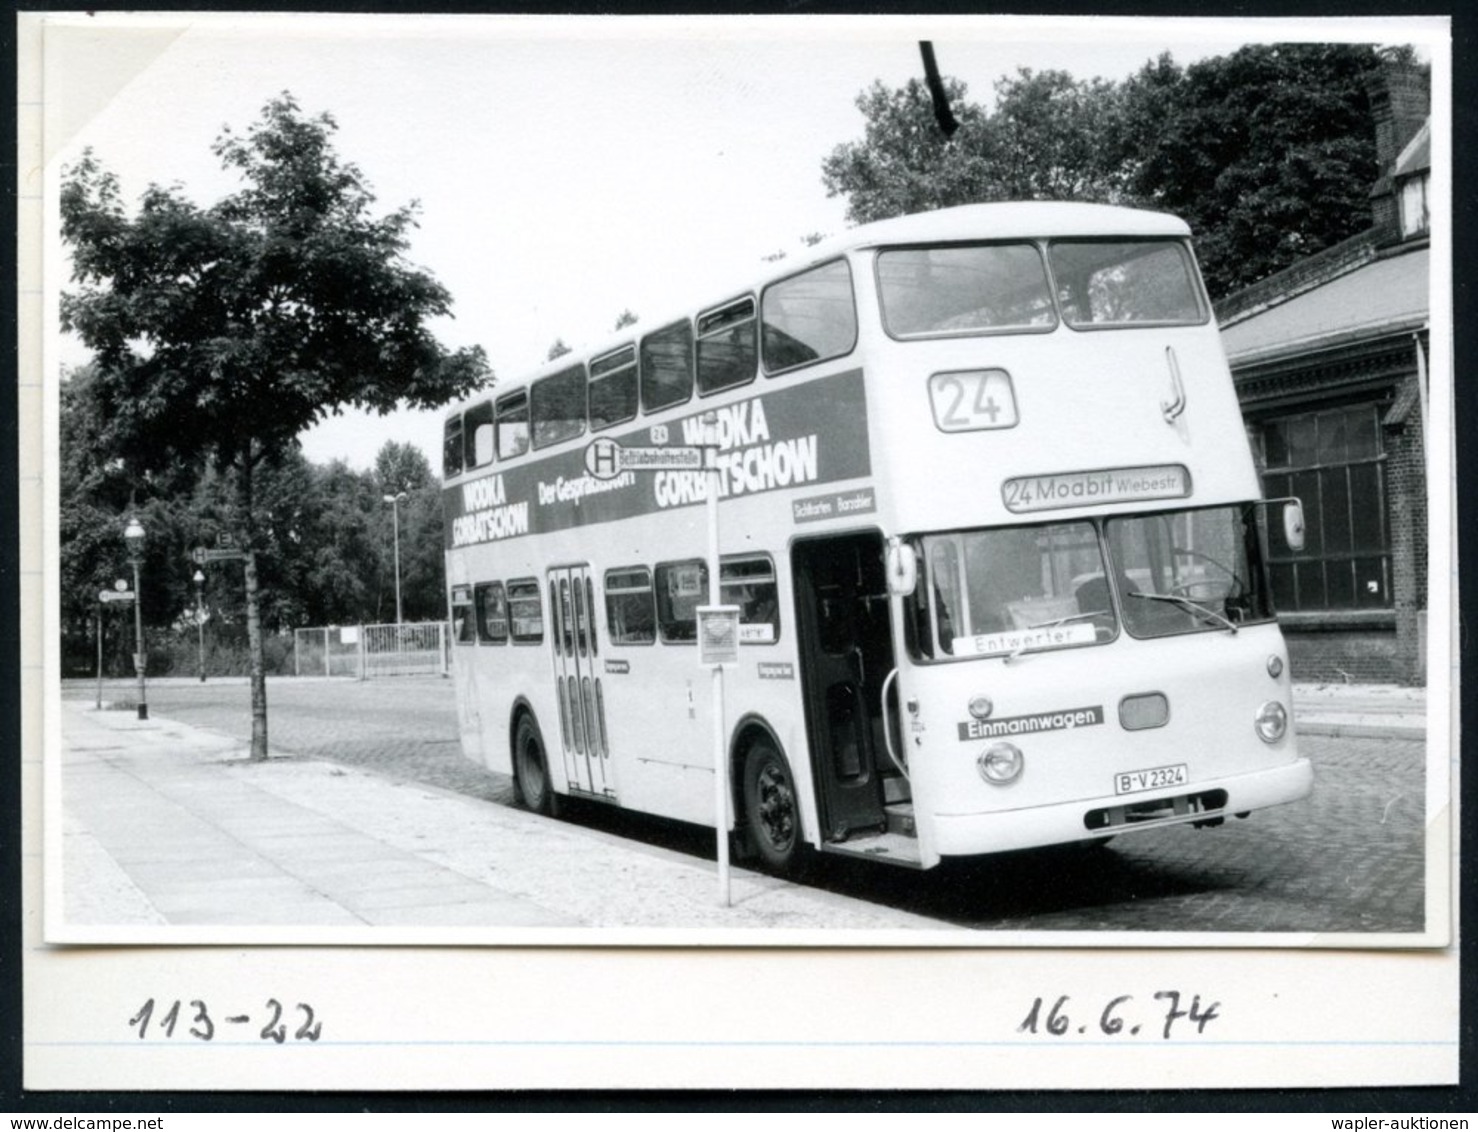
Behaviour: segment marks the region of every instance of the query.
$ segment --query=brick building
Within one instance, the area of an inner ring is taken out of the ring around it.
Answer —
[[[1298,495],[1306,507],[1307,543],[1298,555],[1274,543],[1271,559],[1273,586],[1296,680],[1420,683],[1425,681],[1427,506],[1423,435],[1426,422],[1429,260],[1428,178],[1430,169],[1429,87],[1426,74],[1415,67],[1390,65],[1370,86],[1381,176],[1372,190],[1373,226],[1218,303],[1218,319],[1267,497]]]

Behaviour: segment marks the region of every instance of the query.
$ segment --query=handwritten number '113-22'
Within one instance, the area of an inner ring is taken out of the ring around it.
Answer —
[[[199,1041],[210,1041],[216,1036],[217,1028],[205,1003],[200,1000],[190,1000],[188,1011],[182,1012],[182,1000],[175,1000],[158,1021],[156,1030],[163,1030],[166,1037],[172,1038],[183,1016],[188,1023],[188,1033]],[[282,1044],[288,1037],[287,1025],[282,1020],[284,1008],[276,999],[268,999],[265,1005],[269,1018],[259,1032],[259,1038]],[[322,1022],[316,1020],[313,1008],[306,1003],[297,1003],[294,1011],[302,1013],[302,1022],[292,1034],[293,1039],[315,1042],[321,1037]],[[156,1008],[155,1000],[151,997],[129,1021],[130,1027],[137,1027],[139,1039],[145,1039]],[[225,1016],[224,1023],[232,1025],[251,1025],[250,1015]]]

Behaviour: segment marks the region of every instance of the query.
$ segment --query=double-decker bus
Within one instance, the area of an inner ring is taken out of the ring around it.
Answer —
[[[1269,520],[1218,335],[1182,221],[1162,214],[1076,203],[975,204],[853,228],[747,286],[549,364],[457,407],[446,419],[444,460],[447,571],[461,745],[471,759],[514,777],[523,803],[549,814],[569,795],[713,826],[717,772],[728,776],[735,843],[779,871],[812,849],[925,868],[951,857],[1079,841],[1181,823],[1204,827],[1308,795],[1312,774],[1290,731],[1290,672],[1268,589],[1267,553],[1299,544],[1302,516],[1295,500]],[[590,475],[584,453],[600,437],[631,446],[717,444],[721,601],[739,607],[739,663],[727,672],[722,766],[695,644],[698,607],[708,596],[703,469]]]

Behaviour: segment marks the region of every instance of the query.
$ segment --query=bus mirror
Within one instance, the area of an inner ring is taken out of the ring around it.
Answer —
[[[907,596],[913,593],[917,584],[917,559],[914,547],[895,538],[890,540],[887,550],[886,566],[887,570],[889,591],[893,596]]]
[[[1303,511],[1300,500],[1294,499],[1285,503],[1283,510],[1283,522],[1285,539],[1290,549],[1295,552],[1301,552],[1305,545],[1305,524]]]

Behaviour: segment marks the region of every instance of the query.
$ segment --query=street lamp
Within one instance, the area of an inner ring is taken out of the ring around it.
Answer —
[[[193,576],[193,580],[196,588],[197,606],[198,652],[199,661],[198,668],[200,682],[206,682],[203,632],[204,620],[203,597],[203,584],[206,577],[198,567]]]
[[[399,540],[398,511],[398,503],[405,500],[409,497],[405,491],[401,491],[394,494],[383,494],[383,501],[392,505],[394,533],[394,558],[396,609],[396,621],[398,627],[403,621],[401,594]]]
[[[136,516],[130,516],[124,532],[124,538],[133,573],[136,647],[134,659],[138,683],[138,700],[137,709],[138,719],[142,721],[148,718],[145,677],[146,659],[144,650],[141,605],[140,571],[145,533]]]

